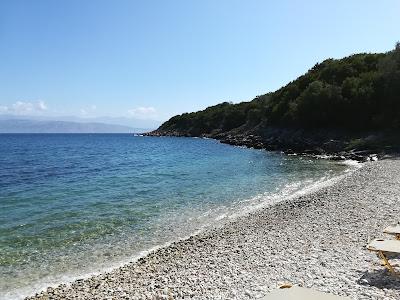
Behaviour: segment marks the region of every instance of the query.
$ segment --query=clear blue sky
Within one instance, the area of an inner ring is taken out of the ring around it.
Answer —
[[[51,1],[36,1],[3,0],[0,4],[0,113],[49,115],[98,116],[127,116],[165,120],[174,114],[201,109],[220,102],[251,100],[254,96],[275,90],[305,72],[317,62],[329,57],[339,58],[357,52],[380,52],[390,50],[400,38],[400,0],[277,1],[236,1],[232,0],[170,1],[83,1],[79,0]]]

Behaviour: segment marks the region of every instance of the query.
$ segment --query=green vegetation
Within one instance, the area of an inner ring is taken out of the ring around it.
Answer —
[[[339,60],[329,59],[317,64],[305,74],[275,92],[256,97],[253,101],[236,104],[225,102],[194,113],[186,113],[172,118],[163,124],[157,131],[161,132],[192,136],[207,135],[214,135],[225,132],[232,132],[261,131],[266,128],[273,127],[278,127],[300,129],[337,129],[349,131],[396,130],[400,129],[400,43],[397,43],[394,50],[386,53],[376,54],[356,54]]]

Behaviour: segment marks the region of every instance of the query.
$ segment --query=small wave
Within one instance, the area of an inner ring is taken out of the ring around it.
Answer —
[[[212,226],[220,226],[236,218],[274,204],[300,196],[336,182],[340,177],[333,177],[336,172],[322,174],[322,169],[312,168],[314,161],[300,163],[301,157],[293,158],[282,157],[277,154],[259,154],[255,151],[248,151],[238,152],[234,147],[220,148],[212,160],[207,162],[206,174],[198,180],[198,190],[189,183],[186,190],[181,190],[183,196],[188,191],[191,201],[185,202],[182,210],[172,210],[167,214],[160,215],[161,221],[155,228],[153,232],[147,231],[146,236],[137,240],[131,237],[133,231],[129,231],[110,239],[100,239],[98,243],[83,246],[78,248],[79,252],[64,252],[62,259],[69,264],[66,270],[64,261],[61,269],[54,269],[57,273],[48,268],[43,273],[40,269],[36,274],[29,274],[27,268],[16,270],[22,276],[18,278],[18,290],[7,283],[6,287],[12,289],[0,296],[6,299],[19,299],[58,284],[67,284],[79,278],[84,278],[110,271],[135,261],[161,248],[166,247],[177,241],[197,234]],[[202,165],[195,162],[205,162],[197,158],[197,143],[186,152],[182,150],[181,155],[193,164],[193,168],[175,168],[173,174],[185,174],[182,184],[186,182],[186,175],[202,170]],[[176,180],[162,175],[171,173],[171,166],[176,166],[176,159],[173,155],[170,161],[174,163],[166,166],[165,174],[160,170],[157,177],[150,177],[151,181],[158,181],[156,187],[160,187],[159,182],[163,183],[166,190],[173,190],[174,186],[166,185]],[[263,175],[267,169],[271,184],[279,181],[279,185],[272,185],[268,192],[262,193],[268,189],[253,189],[265,183]],[[116,188],[114,182],[108,186],[110,195],[114,197],[113,192],[123,190],[123,180]],[[60,258],[49,254],[40,266],[44,268],[55,262],[54,258]],[[346,170],[351,171],[362,164],[351,162],[346,164]],[[241,191],[241,187],[246,189],[246,193],[233,196],[233,190],[232,186]],[[125,172],[135,178],[141,178],[131,171],[141,168],[128,168]],[[302,175],[304,170],[309,172],[311,178],[320,177],[315,181]],[[76,255],[83,259],[77,264],[71,265],[71,258],[78,260]],[[135,196],[140,195],[137,191],[146,186],[147,180],[144,185],[135,187]],[[163,206],[153,207],[152,216],[157,212],[162,210]],[[245,176],[251,179],[240,186],[238,185]],[[263,180],[257,181],[260,185],[252,185],[257,175]],[[298,174],[298,180],[290,180],[289,175]],[[208,194],[203,191],[204,186],[217,187],[209,189]],[[335,162],[320,162],[325,166],[331,166]],[[226,164],[230,165],[229,172],[219,172],[226,169]],[[229,157],[230,161],[225,161],[220,162],[222,157]],[[230,178],[237,172],[244,175]],[[218,194],[223,190],[231,191],[224,194]],[[77,265],[85,269],[72,269]],[[131,186],[128,181],[124,181],[127,187]],[[167,198],[160,204],[169,203]],[[180,209],[183,204],[179,203],[176,206]],[[107,254],[112,250],[112,258]],[[209,202],[202,200],[211,197]],[[93,260],[96,255],[99,257],[97,261]],[[342,176],[344,167],[340,167],[341,172]],[[214,143],[204,143],[209,146]],[[196,202],[197,206],[190,204]],[[159,157],[164,157],[161,152]],[[231,155],[236,155],[232,160]],[[216,141],[215,146],[220,145]],[[188,157],[188,153],[194,155]],[[151,168],[151,174],[155,173]],[[261,193],[252,197],[255,193]],[[141,245],[136,248],[132,246]],[[253,161],[258,163],[248,163]],[[211,195],[216,195],[213,199]],[[209,153],[215,150],[211,149]]]
[[[362,163],[358,161],[354,160],[345,160],[337,163],[343,165],[344,165],[352,167],[360,168],[362,167]],[[350,168],[349,170],[351,170]]]
[[[218,216],[214,219],[217,221],[219,221],[227,217],[227,215],[226,214],[222,214]]]
[[[226,217],[232,220],[244,216],[257,211],[264,208],[272,206],[284,201],[289,201],[297,198],[317,191],[323,188],[331,186],[339,181],[344,178],[348,174],[344,174],[327,179],[325,178],[320,179],[309,185],[303,187],[299,189],[294,188],[297,184],[290,184],[285,187],[278,193],[271,195],[259,195],[251,199],[245,200],[248,204],[244,206],[237,212],[231,214]],[[348,172],[352,172],[352,170],[345,170]]]

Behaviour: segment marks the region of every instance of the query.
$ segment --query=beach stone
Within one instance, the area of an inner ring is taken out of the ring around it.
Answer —
[[[297,285],[355,299],[400,299],[400,280],[387,275],[375,254],[368,252],[365,247],[370,239],[384,236],[382,231],[385,226],[400,220],[400,159],[386,159],[375,162],[365,162],[361,168],[349,172],[330,185],[296,198],[287,199],[236,218],[227,220],[223,225],[207,229],[188,239],[175,242],[168,247],[159,249],[140,259],[108,273],[77,281],[72,284],[53,287],[27,299],[254,299],[259,298],[283,284]]]

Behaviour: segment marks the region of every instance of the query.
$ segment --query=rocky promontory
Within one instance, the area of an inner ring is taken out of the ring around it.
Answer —
[[[390,146],[390,140],[396,139],[392,134],[371,132],[362,135],[350,134],[344,134],[343,132],[328,130],[298,130],[283,128],[269,128],[262,131],[246,131],[214,132],[210,134],[193,135],[189,133],[176,130],[171,131],[160,129],[143,134],[148,136],[198,137],[213,138],[227,144],[271,151],[281,151],[292,155],[297,154],[301,155],[322,156],[334,160],[344,160],[349,159],[363,162],[373,160],[382,157],[386,154],[397,153],[398,148]]]

